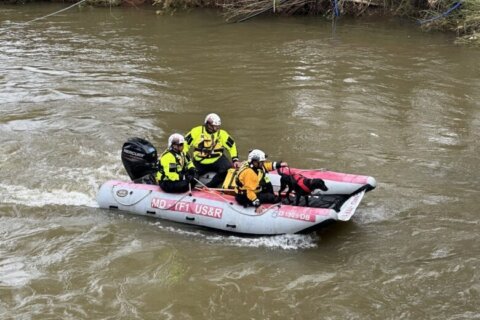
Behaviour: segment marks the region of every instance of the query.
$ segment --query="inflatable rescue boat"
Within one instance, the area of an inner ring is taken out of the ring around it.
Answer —
[[[222,189],[202,188],[179,194],[166,193],[157,185],[153,184],[152,175],[157,169],[158,160],[155,148],[147,141],[135,137],[124,144],[122,151],[122,161],[127,172],[133,181],[123,181],[113,180],[105,182],[99,189],[96,200],[101,208],[129,212],[134,214],[147,216],[229,232],[250,235],[269,235],[303,233],[313,232],[329,222],[350,220],[366,193],[376,187],[375,179],[369,176],[355,175],[322,170],[305,170],[288,168],[288,174],[299,174],[308,179],[323,179],[328,191],[314,190],[309,197],[309,206],[305,207],[305,201],[301,201],[298,206],[290,204],[291,198],[284,197],[281,203],[273,204],[263,204],[258,211],[253,207],[243,207],[234,200],[234,192],[226,183]],[[280,187],[281,172],[273,171],[268,174],[276,193]],[[208,174],[200,178],[200,183],[207,183],[210,178]]]

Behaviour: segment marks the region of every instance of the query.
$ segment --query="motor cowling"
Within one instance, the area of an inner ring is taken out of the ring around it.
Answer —
[[[139,183],[155,184],[155,175],[159,168],[157,151],[153,145],[148,141],[141,138],[135,137],[129,139],[123,144],[121,157],[124,167],[132,181]]]

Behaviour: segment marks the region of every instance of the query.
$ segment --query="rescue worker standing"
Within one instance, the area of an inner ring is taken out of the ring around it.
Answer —
[[[216,187],[223,182],[227,174],[228,169],[232,167],[232,164],[224,154],[224,150],[227,150],[231,158],[235,168],[240,167],[236,144],[232,137],[224,130],[220,129],[221,123],[220,117],[214,113],[209,113],[204,120],[204,125],[195,127],[185,136],[186,143],[185,150],[186,153],[193,149],[192,155],[194,164],[200,176],[208,172],[215,172],[216,174],[206,186],[211,188]]]
[[[196,181],[195,178],[196,170],[189,156],[184,151],[185,138],[180,134],[176,133],[170,136],[168,140],[168,148],[160,157],[160,166],[159,171],[156,176],[157,181],[162,190],[169,193],[181,193],[186,192],[195,186]]]
[[[281,200],[275,196],[272,184],[269,179],[266,173],[275,169],[288,166],[287,162],[276,162],[266,161],[266,156],[264,152],[255,148],[248,154],[248,160],[240,169],[236,178],[236,195],[235,197],[238,203],[245,206],[250,206],[258,207],[263,203],[275,203]]]

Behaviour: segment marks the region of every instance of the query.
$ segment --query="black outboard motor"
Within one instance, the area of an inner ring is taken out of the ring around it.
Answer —
[[[158,170],[159,166],[157,152],[155,148],[151,143],[144,139],[136,137],[134,137],[125,142],[122,148],[121,159],[126,170],[131,179],[136,183],[156,184],[155,179],[155,175]]]

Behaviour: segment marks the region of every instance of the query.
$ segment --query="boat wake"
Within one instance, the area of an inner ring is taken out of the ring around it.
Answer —
[[[293,234],[283,234],[285,235],[266,236],[255,238],[244,238],[236,236],[229,236],[225,237],[217,236],[206,237],[208,241],[226,243],[233,246],[240,247],[247,247],[276,249],[291,250],[308,249],[317,247],[318,237],[314,234],[307,235]]]
[[[238,247],[265,248],[271,249],[294,250],[309,249],[318,247],[319,238],[315,233],[309,234],[287,234],[271,236],[245,237],[231,235],[211,234],[207,234],[203,231],[192,231],[181,228],[163,225],[160,221],[153,224],[160,229],[165,231],[201,239],[208,243],[218,243],[231,246]]]

